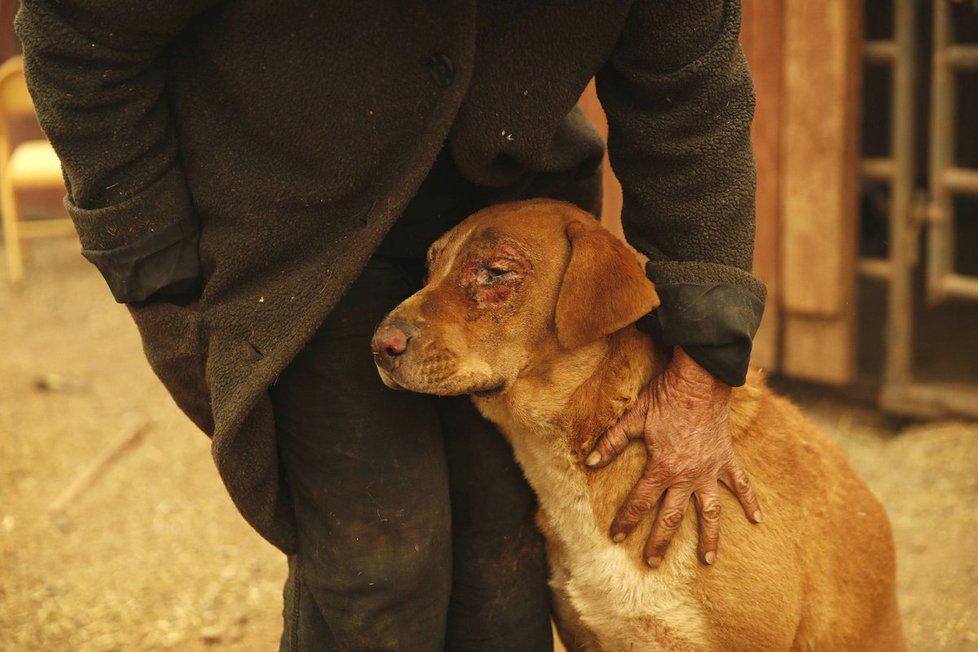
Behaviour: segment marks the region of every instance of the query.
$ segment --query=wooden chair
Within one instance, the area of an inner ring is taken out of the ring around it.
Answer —
[[[74,233],[70,219],[64,218],[22,220],[18,207],[16,193],[21,190],[65,188],[59,160],[49,142],[45,140],[28,140],[13,147],[10,136],[10,122],[15,119],[34,115],[34,108],[25,83],[22,57],[16,56],[0,65],[0,209],[9,274],[12,283],[19,281],[24,273],[21,243],[23,239],[47,237]]]

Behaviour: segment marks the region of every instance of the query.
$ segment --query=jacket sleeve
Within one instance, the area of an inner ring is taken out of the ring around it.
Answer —
[[[144,301],[162,289],[191,285],[200,274],[197,225],[192,202],[179,159],[177,139],[168,108],[165,50],[168,43],[209,2],[174,2],[166,0],[23,0],[15,25],[23,44],[26,76],[41,125],[61,159],[67,189],[66,206],[78,232],[85,257],[99,268],[118,302]]]
[[[739,42],[740,0],[635,0],[614,52],[597,76],[598,94],[609,120],[608,148],[612,166],[624,189],[622,220],[627,240],[650,259],[646,270],[660,293],[661,305],[654,315],[667,345],[681,345],[700,365],[731,386],[743,385],[754,335],[763,311],[765,286],[750,273],[753,255],[755,174],[750,139],[754,102],[752,82]]]

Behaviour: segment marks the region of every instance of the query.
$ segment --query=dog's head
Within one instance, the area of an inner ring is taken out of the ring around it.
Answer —
[[[586,345],[627,326],[658,305],[658,298],[634,254],[590,215],[569,204],[544,199],[494,206],[474,214],[434,242],[428,252],[428,274],[425,286],[394,309],[376,329],[371,346],[380,375],[388,386],[437,395],[480,394],[504,390],[539,354],[558,353]]]

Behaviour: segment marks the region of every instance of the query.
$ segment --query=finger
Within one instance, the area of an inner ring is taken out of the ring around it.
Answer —
[[[735,459],[720,478],[724,485],[728,487],[738,500],[746,516],[754,523],[761,523],[763,519],[757,498],[747,474],[739,462]]]
[[[680,487],[672,487],[668,491],[659,509],[649,538],[645,547],[645,557],[647,564],[653,568],[657,568],[662,563],[667,549],[682,522],[689,500],[690,492]]]
[[[710,565],[714,564],[718,544],[721,507],[719,492],[715,482],[694,493],[699,522],[699,534],[698,553],[701,561],[705,564]]]
[[[666,483],[655,476],[646,475],[635,485],[618,512],[612,524],[610,532],[613,540],[617,543],[623,541],[635,528],[641,519],[650,513],[665,489]]]
[[[585,460],[586,466],[593,468],[600,468],[606,466],[616,458],[629,445],[629,438],[623,425],[620,422],[606,431],[599,439],[595,447]]]
[[[629,440],[639,438],[644,434],[649,403],[649,391],[642,391],[633,405],[627,409],[615,424],[602,434],[594,448],[585,460],[585,464],[589,467],[596,468],[604,467],[615,459],[629,445]]]

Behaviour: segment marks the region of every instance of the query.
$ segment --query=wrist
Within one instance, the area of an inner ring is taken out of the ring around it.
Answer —
[[[668,368],[669,376],[673,379],[675,388],[688,395],[705,398],[719,399],[729,395],[730,387],[701,366],[679,346],[674,346],[673,356]]]

